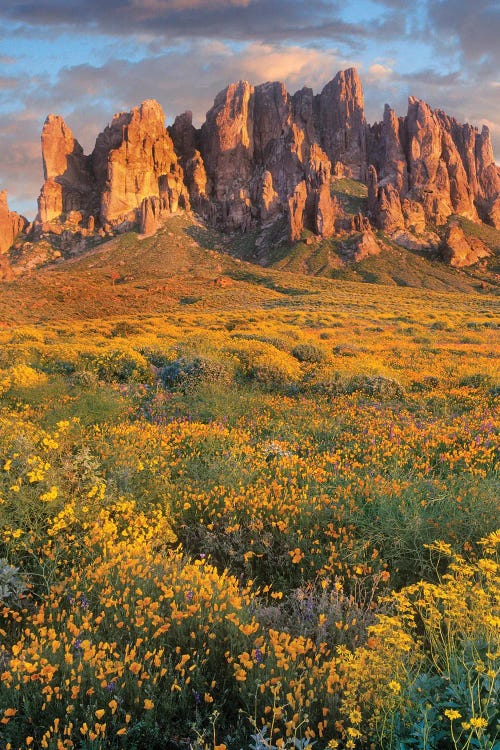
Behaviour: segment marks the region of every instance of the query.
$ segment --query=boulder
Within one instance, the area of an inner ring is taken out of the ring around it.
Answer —
[[[370,256],[376,256],[380,254],[381,248],[372,230],[369,229],[362,232],[359,238],[356,239],[353,248],[353,259],[355,262],[359,262]]]
[[[442,251],[443,258],[453,267],[460,268],[468,267],[491,255],[489,248],[480,239],[470,238],[466,237],[461,227],[457,224],[450,224],[447,228],[445,233]]]

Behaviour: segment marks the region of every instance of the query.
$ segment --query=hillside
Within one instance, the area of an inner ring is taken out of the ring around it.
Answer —
[[[388,243],[384,253],[356,263],[349,262],[332,240],[312,239],[311,244],[297,243],[292,252],[286,252],[286,246],[274,246],[265,258],[255,256],[255,235],[228,236],[180,214],[168,220],[154,236],[142,238],[133,231],[104,242],[78,256],[39,267],[10,282],[3,282],[0,300],[0,315],[4,324],[23,321],[50,321],[171,312],[179,307],[195,311],[243,309],[267,306],[295,307],[300,306],[326,307],[345,297],[380,299],[382,291],[357,282],[373,282],[391,287],[391,299],[422,299],[418,288],[435,292],[459,292],[483,295],[486,308],[492,304],[488,292],[496,292],[498,287],[493,273],[475,270],[464,271],[448,268],[438,260],[416,252],[410,253]],[[397,287],[415,287],[415,291],[405,293]],[[436,294],[435,303],[440,306],[440,299]],[[267,267],[255,266],[256,261]]]

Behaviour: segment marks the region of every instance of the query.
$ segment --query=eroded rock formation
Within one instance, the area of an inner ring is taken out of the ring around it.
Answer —
[[[364,112],[364,100],[362,86],[356,69],[352,68],[339,72],[323,89],[318,98],[317,105],[319,111],[317,129],[321,145],[331,161],[336,173],[362,180],[366,180],[366,122]]]
[[[434,111],[423,101],[410,97],[407,116],[398,119],[386,104],[383,123],[371,128],[368,139],[368,157],[371,163],[368,183],[370,192],[369,209],[375,224],[389,233],[411,227],[418,233],[425,231],[424,223],[439,226],[446,224],[451,215],[458,214],[474,221],[481,219],[500,227],[500,185],[498,168],[495,164],[488,129],[484,127],[481,133],[467,124],[463,125],[439,110]]]
[[[13,211],[9,211],[7,197],[7,192],[4,190],[0,192],[0,254],[6,253],[12,246],[17,236],[26,230],[28,223],[26,218]]]
[[[92,154],[86,155],[62,117],[49,114],[42,130],[42,153],[45,179],[39,198],[39,210],[33,228],[34,239],[58,235],[58,249],[76,253],[90,240],[135,227],[144,234],[153,234],[173,212],[191,207],[207,220],[228,231],[266,230],[279,220],[284,234],[286,222],[290,241],[298,241],[305,228],[324,238],[355,233],[362,235],[356,259],[378,252],[380,247],[369,226],[383,230],[400,244],[411,249],[437,249],[444,229],[453,213],[500,227],[500,170],[495,164],[488,129],[478,130],[428,106],[424,101],[410,97],[406,116],[400,117],[386,104],[381,122],[369,127],[365,120],[362,85],[355,68],[339,72],[316,96],[307,86],[291,96],[281,82],[270,82],[255,86],[245,81],[231,84],[218,94],[200,129],[194,127],[191,111],[185,111],[167,129],[161,104],[150,99],[128,112],[118,113],[97,138]],[[345,201],[332,197],[337,179],[345,176],[368,184],[367,212],[361,203],[352,210]],[[443,246],[443,256],[456,265],[481,256],[478,245],[466,251],[454,228]],[[0,201],[0,251],[25,224],[13,218]]]
[[[174,149],[172,141],[165,127],[165,117],[161,106],[155,100],[146,100],[140,106],[133,109],[130,113],[115,115],[104,136],[107,142],[115,145],[109,150],[107,160],[107,179],[101,196],[100,217],[102,224],[114,226],[128,222],[135,224],[143,199],[156,197],[167,212],[174,213],[179,208],[189,208],[189,201],[183,179],[183,172]]]
[[[150,214],[152,209],[157,221],[166,214],[189,207],[189,199],[183,173],[171,139],[165,127],[165,117],[161,107],[155,100],[147,100],[130,112],[116,114],[112,121],[97,138],[93,153],[87,157],[61,116],[47,116],[42,133],[42,153],[45,181],[39,197],[39,210],[34,229],[38,234],[49,233],[60,235],[64,241],[73,238],[75,243],[103,228],[107,231],[132,227],[145,221],[145,210],[142,205],[145,199],[157,199],[146,212],[147,222],[151,226]]]
[[[84,155],[83,150],[62,117],[50,114],[46,119],[41,137],[43,167],[45,181],[38,200],[38,215],[34,225],[43,231],[60,231],[59,226],[65,222],[67,213],[78,212],[85,221],[95,211],[97,198],[91,158]]]

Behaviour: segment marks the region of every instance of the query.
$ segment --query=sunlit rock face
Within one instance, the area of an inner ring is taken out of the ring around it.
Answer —
[[[306,86],[291,96],[281,82],[269,82],[255,86],[245,81],[233,82],[217,95],[200,129],[194,128],[191,111],[183,112],[167,129],[163,109],[156,100],[147,100],[129,112],[118,113],[96,139],[94,151],[87,156],[62,117],[49,114],[42,130],[42,154],[45,180],[39,198],[39,211],[32,231],[39,236],[48,233],[74,237],[78,247],[85,238],[137,228],[144,234],[154,233],[172,213],[192,209],[208,222],[230,232],[256,230],[282,220],[287,225],[289,241],[299,240],[305,229],[325,238],[348,232],[367,232],[370,223],[408,246],[437,249],[436,232],[454,214],[500,227],[500,172],[494,161],[489,132],[459,122],[421,100],[410,97],[406,116],[400,117],[386,104],[382,121],[371,126],[366,123],[362,85],[354,67],[337,73],[317,96]],[[354,220],[331,195],[338,178],[352,178],[368,185],[368,204]],[[12,242],[11,230],[4,229],[5,242]],[[3,208],[3,226],[10,223]]]
[[[142,201],[147,198],[158,198],[162,214],[189,207],[189,199],[182,169],[172,141],[165,127],[165,117],[161,107],[155,100],[147,100],[130,112],[116,114],[112,121],[98,137],[92,154],[87,156],[62,117],[49,114],[44,125],[41,138],[45,181],[38,200],[39,209],[35,224],[36,232],[60,234],[63,230],[88,236],[101,226],[109,230],[124,225],[134,226],[142,220]]]
[[[45,180],[38,199],[38,213],[35,223],[36,227],[44,231],[54,231],[54,222],[63,223],[70,212],[79,212],[83,220],[88,221],[88,217],[95,212],[97,201],[96,187],[90,157],[84,155],[82,148],[61,116],[50,114],[45,121],[41,136],[42,155],[44,175]]]
[[[366,130],[361,83],[355,70],[351,69],[337,74],[318,96],[314,96],[311,89],[305,87],[291,97],[283,84],[278,82],[267,83],[254,87],[244,80],[230,85],[218,95],[201,129],[200,150],[211,187],[210,198],[215,204],[221,223],[228,229],[246,229],[262,220],[267,221],[272,216],[285,215],[288,220],[290,237],[299,236],[299,224],[327,236],[332,233],[334,204],[328,199],[328,190],[321,185],[329,181],[333,174],[344,174],[358,179],[366,174]],[[320,181],[310,179],[311,165],[319,153],[326,168]],[[305,181],[306,201],[302,208],[302,188],[296,189]]]
[[[494,161],[489,131],[485,126],[481,132],[467,124],[461,124],[438,109],[434,111],[423,101],[410,97],[406,117],[398,119],[386,104],[383,123],[371,127],[368,137],[368,158],[376,174],[371,173],[368,181],[370,193],[370,211],[377,226],[389,232],[402,229],[412,224],[422,207],[425,221],[434,226],[444,225],[453,213],[475,221],[483,220],[498,228],[500,217],[500,194],[499,171]],[[416,222],[422,232],[422,217]]]
[[[134,222],[137,218],[143,199],[155,197],[159,199],[167,212],[174,213],[179,207],[186,208],[190,206],[182,170],[171,139],[165,127],[165,117],[161,106],[155,100],[147,100],[129,113],[116,115],[108,128],[98,137],[93,157],[97,161],[96,154],[105,150],[108,143],[106,181],[101,195],[100,218],[103,225],[115,225],[128,220]]]
[[[0,254],[6,253],[12,246],[17,236],[26,230],[28,222],[24,217],[13,211],[9,211],[7,197],[7,191],[0,191]]]
[[[464,268],[475,264],[480,260],[488,257],[491,253],[489,249],[481,240],[474,238],[467,238],[459,225],[451,224],[446,229],[442,250],[443,259],[448,262],[450,266],[457,268]]]

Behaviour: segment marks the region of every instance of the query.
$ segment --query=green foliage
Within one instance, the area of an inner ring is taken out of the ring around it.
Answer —
[[[0,558],[0,600],[3,605],[8,607],[19,608],[20,604],[20,600],[27,587],[26,581],[20,573],[19,568],[9,564],[6,558]]]
[[[95,373],[99,380],[107,382],[127,382],[131,380],[139,382],[148,382],[152,380],[152,372],[146,359],[139,352],[132,349],[108,349],[101,352],[82,352],[80,359],[84,370]]]
[[[325,357],[323,350],[319,347],[313,344],[303,343],[295,346],[292,350],[292,354],[299,362],[318,363],[323,361]]]
[[[356,375],[350,379],[346,385],[346,392],[353,393],[358,391],[374,398],[382,400],[403,399],[405,395],[404,389],[400,383],[394,379],[381,376]]]
[[[191,388],[198,384],[227,384],[231,382],[233,374],[226,363],[212,358],[197,356],[191,358],[183,357],[177,359],[162,368],[160,372],[160,377],[166,388],[175,389],[179,388],[184,389]]]

